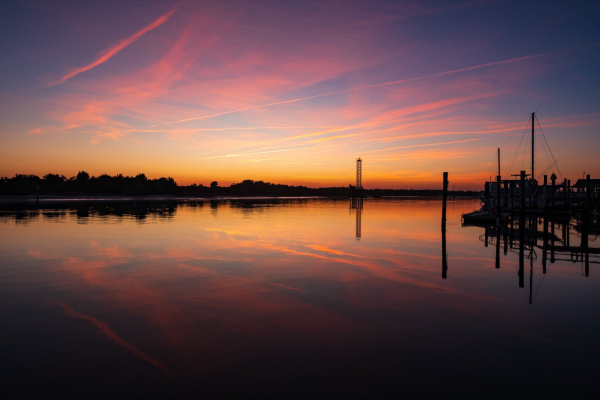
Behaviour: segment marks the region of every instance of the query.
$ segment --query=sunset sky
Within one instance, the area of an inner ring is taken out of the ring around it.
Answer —
[[[535,110],[562,176],[575,181],[585,173],[600,177],[600,2],[444,1],[85,1],[9,1],[0,6],[0,175],[57,173],[72,176],[82,169],[95,176],[104,173],[133,175],[142,172],[151,178],[170,175],[180,184],[219,182],[221,186],[247,179],[308,186],[346,186],[354,181],[356,157],[363,158],[363,182],[366,188],[440,188],[442,172],[447,170],[456,189],[481,189],[484,181],[496,173],[496,150],[502,148],[502,175],[530,169],[530,126],[527,121]],[[536,136],[536,170],[541,174],[552,162],[541,134]],[[546,173],[560,173],[555,166]]]

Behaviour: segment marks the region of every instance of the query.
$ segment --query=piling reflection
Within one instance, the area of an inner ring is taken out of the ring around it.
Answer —
[[[534,263],[538,258],[538,252],[541,253],[541,259],[542,275],[547,274],[549,265],[559,262],[582,263],[584,277],[589,277],[590,271],[590,264],[600,264],[600,247],[589,247],[590,235],[596,240],[598,235],[598,226],[590,215],[573,216],[569,215],[553,216],[546,210],[541,216],[522,213],[513,215],[510,221],[505,224],[463,224],[463,227],[476,226],[483,228],[484,232],[480,239],[484,242],[484,246],[495,245],[495,261],[496,269],[500,269],[500,237],[503,236],[505,257],[508,249],[518,252],[518,288],[524,288],[526,263],[529,264],[529,274],[528,295],[529,303],[532,304],[535,297],[533,286],[534,274]],[[579,237],[579,246],[572,245],[573,237]],[[556,230],[561,231],[561,238],[555,235]],[[542,234],[537,230],[540,225],[542,226]],[[444,240],[441,246],[445,247]]]
[[[442,279],[447,279],[447,273],[448,267],[447,258],[446,237],[446,229],[445,224],[443,224],[442,229]]]

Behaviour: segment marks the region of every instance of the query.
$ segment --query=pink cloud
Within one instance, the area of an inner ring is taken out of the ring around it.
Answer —
[[[164,14],[156,20],[134,34],[117,42],[102,54],[98,59],[87,65],[73,70],[67,74],[62,79],[49,86],[54,86],[60,84],[73,77],[81,73],[89,70],[99,65],[104,63],[125,48],[135,42],[146,33],[164,24],[175,11],[175,7],[173,9]]]

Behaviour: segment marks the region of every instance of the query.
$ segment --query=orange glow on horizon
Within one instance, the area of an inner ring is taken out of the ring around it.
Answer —
[[[183,2],[81,14],[50,7],[37,25],[17,19],[28,26],[47,26],[43,34],[13,38],[11,64],[7,64],[3,108],[0,176],[55,173],[72,176],[82,169],[93,175],[144,173],[151,178],[172,176],[180,185],[219,183],[223,186],[247,180],[314,187],[345,186],[354,181],[354,159],[363,158],[365,188],[440,188],[442,172],[447,171],[456,190],[481,190],[485,180],[495,175],[496,149],[501,146],[503,175],[528,169],[526,127],[531,112],[537,110],[544,134],[536,143],[538,168],[574,179],[584,172],[600,177],[596,154],[600,148],[600,114],[596,97],[590,97],[598,68],[590,55],[598,50],[598,41],[571,38],[534,44],[515,46],[513,42],[490,41],[489,37],[502,37],[470,21],[454,21],[450,7],[371,3],[367,6],[314,4],[305,8],[283,3],[267,6],[227,2]],[[554,166],[544,139],[549,143],[559,167]],[[421,25],[396,23],[418,17]],[[475,13],[479,6],[474,3],[460,6]],[[438,18],[450,29],[439,32]],[[400,42],[388,40],[391,33],[404,39]],[[544,28],[548,37],[558,31]],[[473,30],[487,33],[464,36]]]

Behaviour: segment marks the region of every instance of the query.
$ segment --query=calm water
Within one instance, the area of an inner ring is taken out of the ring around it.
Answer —
[[[449,202],[446,240],[447,270],[443,272],[440,200],[366,199],[362,210],[350,209],[348,201],[310,200],[247,202],[233,201],[168,204],[81,204],[36,210],[0,210],[0,335],[4,390],[86,396],[210,393],[279,394],[286,397],[340,394],[452,395],[459,393],[488,397],[496,395],[597,394],[600,365],[600,272],[598,255],[591,254],[587,278],[583,261],[559,252],[543,273],[542,246],[524,250],[524,272],[519,274],[519,242],[495,233],[482,227],[461,227],[461,214],[479,208],[475,199]],[[580,246],[580,237],[575,228],[570,230],[570,246]],[[595,235],[590,235],[590,247],[599,247]],[[561,225],[556,225],[556,237],[562,238]]]

